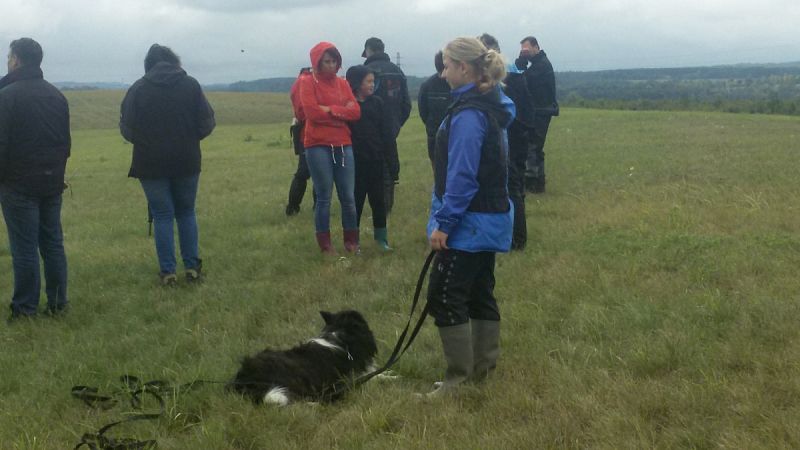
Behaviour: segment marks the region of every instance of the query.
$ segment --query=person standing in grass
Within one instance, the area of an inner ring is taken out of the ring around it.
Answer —
[[[553,67],[546,54],[539,46],[537,39],[531,35],[520,40],[521,50],[519,56],[515,61],[516,67],[523,72],[531,102],[530,106],[533,119],[533,127],[529,132],[529,145],[525,173],[525,191],[532,193],[545,193],[545,156],[544,147],[551,118],[559,115],[559,106],[556,100],[556,85]]]
[[[57,88],[45,81],[40,66],[44,55],[41,46],[34,39],[23,38],[11,41],[8,57],[8,74],[0,80],[0,203],[7,228],[14,275],[14,284],[9,321],[37,315],[41,286],[39,252],[43,260],[48,313],[52,315],[63,314],[68,307],[67,286],[67,262],[63,244],[61,217],[62,196],[66,163],[71,151],[70,118],[67,100]]]
[[[375,36],[365,40],[364,48],[361,57],[365,59],[364,65],[368,67],[375,72],[376,78],[375,94],[383,99],[395,138],[399,135],[400,130],[409,117],[412,106],[408,90],[406,77],[398,65],[392,62],[389,55],[385,53],[385,47],[383,41]],[[400,168],[399,159],[396,154],[393,158],[385,160],[384,169],[384,191],[387,214],[391,212],[394,202],[395,186],[399,181],[399,174]]]
[[[437,134],[434,158],[434,191],[427,230],[431,248],[437,252],[430,277],[427,297],[441,340],[447,367],[444,380],[429,396],[436,396],[449,392],[466,380],[484,378],[495,367],[499,352],[500,314],[494,292],[495,283],[494,270],[496,253],[510,251],[513,211],[507,188],[507,144],[505,130],[514,118],[513,103],[503,101],[498,85],[506,73],[502,56],[494,50],[489,50],[476,38],[459,38],[448,43],[443,52],[445,65],[443,76],[452,88],[453,103],[449,108]]]
[[[124,138],[133,143],[133,155],[129,176],[139,179],[154,220],[155,245],[160,269],[160,280],[165,286],[177,283],[173,228],[173,223],[177,222],[181,256],[187,281],[194,282],[201,280],[202,261],[199,256],[198,231],[195,209],[195,203],[201,168],[200,140],[210,135],[215,126],[214,112],[197,81],[183,70],[179,57],[169,47],[153,44],[146,55],[144,63],[145,75],[130,87],[121,105],[120,130]]]
[[[298,214],[307,187],[307,183],[311,175],[304,155],[303,136],[304,120],[298,119],[302,112],[299,96],[299,84],[300,78],[311,75],[311,69],[307,67],[301,69],[297,78],[291,87],[290,92],[290,98],[295,116],[291,128],[290,128],[294,152],[298,157],[298,163],[296,171],[291,181],[285,215],[290,216]]]
[[[322,252],[328,254],[336,253],[331,243],[330,226],[330,208],[333,188],[335,184],[342,212],[341,217],[345,250],[353,254],[359,252],[359,230],[354,196],[355,166],[349,122],[356,121],[360,118],[360,108],[347,81],[337,76],[342,60],[340,53],[332,43],[320,42],[310,50],[312,69],[310,76],[299,78],[300,115],[297,119],[305,120],[304,133],[305,156],[310,170],[317,198],[314,217],[317,242]]]
[[[359,120],[351,123],[351,127],[355,165],[355,195],[357,218],[359,226],[366,197],[368,198],[372,212],[374,232],[374,239],[382,250],[389,251],[386,211],[385,205],[383,168],[385,159],[396,157],[396,143],[384,103],[380,97],[373,95],[375,84],[375,73],[364,65],[350,67],[346,73],[346,78],[360,106],[361,116]]]
[[[509,147],[509,176],[508,183],[509,195],[514,207],[514,221],[511,246],[512,250],[523,250],[527,242],[527,230],[525,196],[525,178],[526,162],[532,140],[531,135],[534,131],[534,124],[531,107],[531,100],[523,73],[512,63],[506,65],[507,74],[502,85],[504,93],[514,102],[516,111],[515,119],[507,131]],[[485,33],[477,38],[488,48],[500,52],[499,43],[492,35]]]
[[[442,73],[444,66],[442,52],[438,51],[435,56],[434,61],[436,73],[432,75],[421,85],[418,96],[418,108],[420,118],[424,124],[426,129],[428,149],[428,155],[432,165],[433,165],[436,134],[445,115],[446,111],[452,100],[450,94],[450,88],[446,81],[442,78]]]

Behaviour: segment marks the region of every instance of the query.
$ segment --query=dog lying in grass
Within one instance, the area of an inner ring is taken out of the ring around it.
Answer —
[[[346,310],[335,313],[320,311],[325,324],[320,335],[288,350],[273,350],[268,348],[252,356],[245,357],[237,374],[228,387],[255,402],[283,406],[298,400],[317,402],[330,402],[341,398],[349,382],[371,370],[377,350],[375,339],[366,321],[358,311]]]

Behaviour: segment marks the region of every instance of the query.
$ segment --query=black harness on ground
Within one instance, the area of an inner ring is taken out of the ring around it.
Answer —
[[[95,433],[85,433],[80,441],[72,450],[77,450],[84,446],[91,450],[147,450],[156,448],[157,444],[156,440],[140,440],[129,438],[112,438],[104,436],[108,430],[118,425],[135,421],[160,419],[165,414],[166,406],[163,395],[188,391],[202,384],[230,384],[231,382],[196,380],[176,387],[163,380],[155,380],[142,383],[138,378],[130,375],[124,375],[119,378],[125,387],[116,394],[128,394],[130,406],[134,409],[142,410],[142,395],[147,394],[153,397],[159,404],[159,412],[143,412],[131,415],[122,420],[110,423],[102,427]],[[407,323],[399,338],[391,354],[383,366],[352,381],[342,381],[332,388],[333,394],[342,394],[346,391],[361,385],[391,368],[409,348],[419,332],[428,314],[429,306],[426,302],[412,330],[411,322],[418,304],[425,277],[436,253],[432,250],[426,259],[418,279]],[[120,402],[113,396],[100,395],[97,388],[79,385],[71,387],[71,395],[93,408],[109,409]]]

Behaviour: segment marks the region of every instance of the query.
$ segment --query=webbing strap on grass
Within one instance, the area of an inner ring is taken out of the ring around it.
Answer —
[[[143,450],[155,448],[158,443],[154,440],[140,440],[129,438],[114,438],[106,437],[105,433],[110,429],[121,424],[135,421],[148,420],[155,420],[163,416],[165,411],[165,402],[162,394],[188,390],[208,381],[198,380],[180,386],[176,388],[164,381],[156,380],[141,383],[137,377],[124,375],[119,378],[125,386],[123,390],[116,393],[128,393],[130,397],[129,401],[132,408],[138,410],[142,409],[142,395],[148,394],[157,400],[159,407],[159,412],[141,413],[131,415],[122,420],[110,423],[100,428],[97,433],[84,433],[81,442],[76,445],[73,450],[78,449],[85,446],[91,450]],[[91,407],[98,407],[106,409],[118,404],[118,400],[112,396],[100,395],[97,388],[79,385],[71,388],[71,395]]]

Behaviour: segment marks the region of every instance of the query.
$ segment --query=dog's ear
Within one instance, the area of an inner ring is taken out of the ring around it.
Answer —
[[[329,312],[325,311],[320,311],[320,314],[326,324],[330,324],[332,322],[333,318],[333,314]]]

